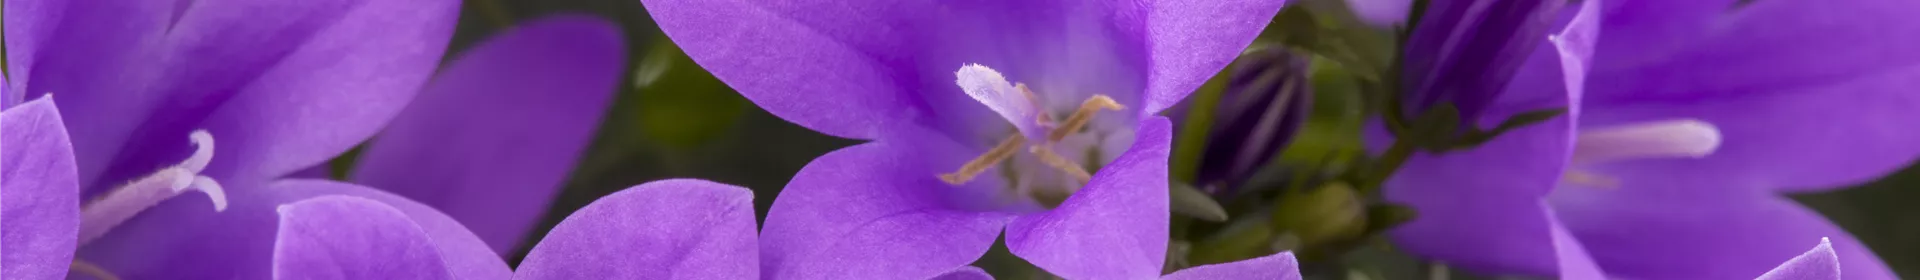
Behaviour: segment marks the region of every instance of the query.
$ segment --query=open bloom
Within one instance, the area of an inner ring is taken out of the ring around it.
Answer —
[[[429,234],[438,230],[461,230],[458,224],[421,223],[416,215],[399,206],[355,196],[321,196],[278,206],[280,228],[274,251],[274,279],[757,279],[761,270],[750,189],[699,180],[678,179],[649,182],[603,197],[569,215],[539,242],[514,272],[501,263],[477,273],[451,278],[448,272],[477,269],[443,261],[453,254],[478,254],[471,257],[494,257],[493,253],[475,243],[441,242]],[[942,279],[992,279],[977,268],[967,267],[943,273]]]
[[[0,154],[0,279],[55,279],[65,277],[74,252],[79,221],[78,185],[72,151],[66,130],[53,100],[47,96],[0,111]]]
[[[1608,276],[1642,279],[1718,279],[1754,277],[1801,251],[1803,241],[1829,236],[1847,279],[1891,279],[1893,275],[1868,249],[1816,213],[1780,195],[1784,192],[1825,190],[1869,180],[1909,163],[1920,150],[1920,133],[1913,133],[1910,122],[1920,114],[1920,95],[1913,95],[1920,55],[1910,51],[1920,38],[1888,35],[1920,33],[1920,22],[1899,12],[1920,8],[1910,1],[1607,1],[1599,19],[1602,37],[1591,51],[1590,70],[1557,77],[1550,64],[1528,65],[1501,98],[1524,104],[1533,92],[1551,92],[1564,84],[1584,90],[1572,96],[1574,112],[1556,121],[1503,136],[1474,150],[1411,160],[1388,187],[1388,198],[1417,206],[1422,217],[1395,232],[1396,240],[1411,251],[1452,263],[1488,271],[1551,274],[1555,266],[1545,244],[1549,231],[1560,227],[1585,247]],[[1535,62],[1548,57],[1536,52]]]
[[[457,1],[245,2],[101,1],[7,1],[5,15],[11,85],[0,101],[7,108],[51,94],[59,98],[61,116],[71,137],[78,189],[75,200],[87,201],[78,213],[77,256],[69,258],[81,276],[205,279],[264,278],[270,266],[266,257],[274,231],[273,206],[288,201],[324,194],[350,194],[389,199],[398,197],[361,187],[282,183],[279,178],[330,159],[372,136],[403,109],[427,81],[443,55],[458,9]],[[462,92],[477,100],[493,100],[486,95],[514,94],[512,83],[573,83],[581,76],[602,77],[609,87],[617,77],[617,65],[602,73],[588,74],[540,69],[508,69],[534,74],[511,79],[492,77],[469,79],[457,68],[438,78],[442,82],[488,82],[495,91]],[[568,52],[560,61],[591,65],[618,64],[618,39],[552,50],[482,47],[462,60],[499,61],[473,57],[524,57],[528,51]],[[425,97],[461,87],[429,86]],[[612,33],[604,24],[588,23],[583,29]],[[461,61],[455,67],[491,67],[487,63]],[[501,262],[494,257],[459,260],[474,263]],[[567,94],[580,88],[556,87],[554,94]],[[472,130],[454,127],[444,133],[464,133]],[[602,54],[583,60],[573,55]],[[446,238],[474,239],[471,234]],[[426,173],[431,178],[454,174]]]
[[[1160,275],[1169,231],[1167,160],[1171,129],[1167,119],[1151,115],[1176,103],[1239,54],[1286,1],[986,1],[966,2],[844,1],[840,2],[648,0],[642,2],[664,31],[697,62],[761,107],[786,120],[829,135],[873,141],[822,155],[802,169],[773,203],[762,232],[763,275],[776,278],[924,278],[971,263],[985,252],[1004,229],[1010,251],[1049,272],[1067,278],[1148,278]]]

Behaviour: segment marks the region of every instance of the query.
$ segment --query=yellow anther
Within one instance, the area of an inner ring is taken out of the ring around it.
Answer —
[[[991,150],[984,154],[968,162],[955,172],[939,175],[940,179],[952,185],[961,185],[971,180],[988,168],[1012,157],[1024,143],[1025,138],[1018,133],[1013,133],[1012,135],[1004,139]]]
[[[1091,176],[1082,166],[1075,162],[1066,158],[1060,156],[1044,146],[1037,145],[1032,147],[1028,150],[1035,155],[1045,164],[1051,167],[1066,173],[1074,178],[1077,185],[1085,184],[1090,180]]]
[[[1074,132],[1078,131],[1090,122],[1094,116],[1100,109],[1115,110],[1120,110],[1125,108],[1108,96],[1096,94],[1087,100],[1071,115],[1063,122],[1059,126],[1054,128],[1047,136],[1047,143],[1051,143],[1058,142]]]
[[[1015,88],[1022,93],[1034,108],[1042,108],[1035,113],[1036,123],[1043,127],[1049,127],[1053,125],[1053,121],[1049,113],[1044,110],[1044,106],[1037,95],[1037,94],[1032,91],[1023,83],[1016,83]]]
[[[72,271],[98,279],[105,280],[117,280],[122,279],[117,276],[97,265],[86,261],[76,259],[71,262],[70,267]]]
[[[1615,178],[1603,175],[1588,172],[1573,170],[1563,173],[1562,182],[1568,184],[1593,187],[1603,189],[1615,189],[1621,184],[1619,180]]]

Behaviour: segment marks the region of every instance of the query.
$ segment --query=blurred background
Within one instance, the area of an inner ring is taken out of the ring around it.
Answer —
[[[466,0],[458,29],[447,55],[451,57],[500,30],[526,20],[562,13],[594,14],[622,24],[628,40],[630,62],[617,99],[605,116],[599,131],[547,215],[540,232],[599,197],[647,181],[670,178],[698,178],[753,188],[756,194],[756,209],[761,217],[788,179],[815,156],[859,142],[820,134],[769,115],[702,70],[661,34],[637,0],[554,0],[540,1]],[[1920,203],[1905,202],[1910,197],[1920,197],[1920,188],[1909,187],[1920,183],[1920,167],[1911,167],[1875,182],[1829,192],[1793,195],[1797,200],[1816,209],[1866,243],[1903,278],[1920,278]],[[1369,246],[1350,255],[1346,271],[1313,278],[1386,279],[1426,278],[1436,273],[1461,278],[1478,278],[1462,272],[1434,271],[1431,267],[1381,246]],[[1002,275],[1021,272],[1019,260],[1006,258],[1003,249],[992,253],[980,264]],[[337,165],[351,164],[352,152],[335,161]],[[527,249],[524,244],[510,261],[516,264]],[[537,232],[525,244],[531,244],[543,236]]]

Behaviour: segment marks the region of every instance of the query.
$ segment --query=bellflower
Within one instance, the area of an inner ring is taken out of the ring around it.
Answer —
[[[829,135],[873,141],[822,155],[802,169],[773,203],[762,232],[763,276],[778,278],[925,278],[975,261],[991,246],[1004,227],[1009,251],[1052,273],[1067,278],[1146,278],[1160,275],[1169,229],[1167,163],[1170,123],[1154,114],[1176,103],[1228,63],[1252,41],[1285,1],[903,1],[643,0],[643,4],[664,31],[698,63],[764,109],[788,121]]]
[[[55,279],[65,277],[73,257],[79,221],[78,185],[71,144],[60,115],[51,97],[44,97],[0,111],[0,153],[0,279]],[[0,92],[8,91],[0,86]]]
[[[100,277],[214,279],[264,278],[268,273],[275,204],[321,195],[346,194],[393,201],[400,197],[351,184],[323,185],[283,182],[279,178],[332,158],[372,136],[409,104],[441,59],[459,7],[456,1],[230,2],[110,1],[8,1],[5,15],[11,85],[0,102],[10,109],[21,101],[52,94],[59,96],[62,116],[72,140],[78,200],[89,201],[79,211],[75,275]],[[451,73],[473,72],[453,69],[438,82],[572,83],[579,77],[550,78],[539,68],[526,77],[465,79]],[[436,239],[479,243],[471,233],[435,232]],[[599,43],[547,51],[608,54]],[[499,264],[499,257],[449,260],[464,264]],[[485,47],[467,57],[522,56],[523,49],[483,56]],[[471,99],[490,100],[511,92],[482,91]],[[430,91],[459,90],[455,87],[427,86]],[[469,129],[453,128],[445,133],[470,133]],[[563,72],[554,76],[592,75]],[[483,88],[519,89],[503,85]],[[578,89],[561,87],[555,93]],[[616,79],[610,70],[605,81]]]
[[[1551,230],[1564,230],[1591,251],[1594,261],[1610,276],[1641,279],[1713,279],[1753,277],[1801,251],[1799,242],[1828,236],[1847,279],[1892,279],[1892,273],[1862,244],[1818,214],[1784,197],[1780,193],[1826,190],[1870,180],[1911,162],[1920,151],[1920,138],[1906,121],[1920,116],[1920,96],[1911,93],[1920,77],[1920,55],[1911,51],[1920,38],[1888,35],[1920,33],[1920,22],[1901,12],[1920,8],[1910,1],[1606,1],[1598,29],[1605,34],[1592,50],[1575,49],[1576,57],[1590,55],[1590,68],[1555,78],[1549,56],[1537,51],[1501,99],[1516,104],[1534,103],[1525,97],[1570,86],[1573,112],[1562,118],[1501,137],[1474,150],[1410,160],[1388,187],[1388,197],[1420,209],[1421,217],[1393,234],[1407,250],[1458,265],[1489,271],[1550,274],[1556,269],[1544,245]]]
[[[278,206],[279,230],[273,256],[274,279],[757,279],[760,269],[751,190],[739,187],[699,180],[679,179],[645,183],[601,198],[569,215],[538,243],[514,272],[509,272],[503,263],[485,274],[451,277],[449,271],[466,269],[444,261],[450,254],[479,253],[478,257],[494,257],[486,248],[471,248],[478,243],[443,243],[431,236],[432,229],[445,226],[458,231],[459,225],[419,223],[416,214],[383,202],[360,197],[335,195],[304,199]],[[977,268],[967,267],[944,273],[935,279],[992,279]]]

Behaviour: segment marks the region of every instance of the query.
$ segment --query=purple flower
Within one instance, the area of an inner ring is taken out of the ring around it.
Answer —
[[[64,277],[73,258],[79,220],[76,174],[71,146],[59,113],[51,97],[44,97],[0,111],[0,144],[0,176],[0,279],[55,279]]]
[[[553,228],[510,276],[501,269],[474,279],[781,279],[761,274],[760,241],[756,238],[751,191],[740,187],[693,179],[673,179],[646,183],[603,197],[575,212]],[[274,252],[275,279],[450,279],[448,271],[465,269],[440,261],[449,254],[485,251],[474,243],[443,243],[429,234],[445,224],[418,224],[416,214],[373,199],[335,195],[305,199],[279,206],[280,229]],[[1166,279],[1300,279],[1292,255],[1284,253],[1235,263],[1196,267],[1171,274]],[[967,266],[931,275],[930,279],[993,279],[978,268]],[[850,265],[890,265],[886,262]],[[449,250],[463,245],[469,250]]]
[[[1592,50],[1561,47],[1574,57],[1591,56],[1591,68],[1572,67],[1564,77],[1554,75],[1552,54],[1538,50],[1497,104],[1542,104],[1571,84],[1566,104],[1575,109],[1565,117],[1504,135],[1474,150],[1411,160],[1386,190],[1389,199],[1418,207],[1422,217],[1393,233],[1404,249],[1451,263],[1486,271],[1550,274],[1555,271],[1548,233],[1561,227],[1591,252],[1595,262],[1611,276],[1654,279],[1711,279],[1751,277],[1765,272],[1803,249],[1799,242],[1829,236],[1848,279],[1889,279],[1895,277],[1867,248],[1816,213],[1783,197],[1779,193],[1826,190],[1869,180],[1909,163],[1920,151],[1920,134],[1911,133],[1910,121],[1920,115],[1920,95],[1913,95],[1920,55],[1910,51],[1920,38],[1888,35],[1920,33],[1920,23],[1901,12],[1920,8],[1910,1],[1766,1],[1750,2],[1726,1],[1607,1],[1604,7],[1598,30],[1606,31]]]
[[[601,198],[568,216],[537,244],[516,271],[509,273],[504,264],[497,264],[489,273],[450,278],[449,271],[472,269],[441,261],[451,254],[478,254],[471,257],[495,257],[494,253],[475,243],[444,243],[429,234],[436,230],[460,230],[457,224],[418,223],[419,212],[412,212],[375,200],[351,196],[320,196],[278,206],[280,225],[274,255],[274,279],[756,279],[760,271],[751,191],[744,188],[699,180],[678,179],[645,183]],[[992,279],[978,269],[969,267],[945,273],[946,279]]]
[[[1011,253],[1065,278],[1146,278],[1160,275],[1169,231],[1167,164],[1170,123],[1154,114],[1174,104],[1236,57],[1286,1],[980,1],[966,2],[838,1],[642,0],[665,33],[701,65],[766,110],[789,121],[829,135],[873,141],[825,154],[802,169],[773,203],[762,231],[763,275],[774,278],[925,278],[970,263],[984,254],[1004,228]]]
[[[229,279],[266,277],[274,223],[273,205],[320,195],[345,194],[395,201],[400,197],[350,184],[281,179],[289,174],[319,164],[366,140],[399,114],[401,125],[390,135],[408,135],[398,129],[436,129],[434,133],[485,138],[504,133],[467,126],[406,127],[409,122],[435,123],[443,118],[496,119],[499,112],[462,112],[440,109],[440,101],[491,109],[515,96],[528,108],[511,113],[530,120],[565,119],[551,114],[591,114],[603,104],[606,89],[617,79],[619,43],[610,27],[595,23],[550,24],[573,33],[604,34],[576,44],[546,44],[536,50],[505,42],[483,46],[453,64],[453,68],[422,90],[444,53],[459,8],[456,1],[352,1],[248,2],[202,1],[191,3],[110,0],[106,1],[8,1],[5,9],[8,67],[14,79],[0,102],[12,109],[21,101],[56,93],[73,149],[78,201],[90,201],[79,209],[76,267],[79,275],[110,274],[127,278]],[[488,153],[441,149],[433,151],[458,159],[418,160],[418,164],[457,162],[478,172],[505,172],[483,165],[495,159],[545,163],[549,160]],[[465,181],[465,174],[435,170],[416,174],[415,180],[368,180],[376,184],[427,184],[436,186],[499,187],[490,183]],[[464,69],[522,65],[524,76],[506,77]],[[577,152],[578,145],[521,140],[516,142],[543,150],[552,144],[563,148],[551,152]],[[437,237],[479,242],[471,233],[435,233]],[[501,263],[498,257],[449,260],[464,263]],[[543,169],[515,169],[530,177],[546,176]],[[573,84],[596,77],[603,83],[584,86],[552,86]],[[398,145],[409,137],[395,136],[402,140],[381,140],[376,146]],[[505,121],[498,129],[523,129],[529,126]],[[418,91],[423,101],[401,114]],[[446,83],[480,83],[479,91]],[[546,59],[557,65],[510,62]],[[515,174],[490,174],[483,179],[514,178]],[[576,141],[574,134],[562,134],[552,140]],[[455,148],[485,147],[462,142],[449,144]],[[465,90],[466,98],[438,97]],[[504,189],[498,191],[525,195],[528,191]]]
[[[1840,280],[1842,273],[1841,264],[1829,240],[1824,237],[1815,247],[1780,264],[1756,278],[1762,280]],[[1559,278],[1567,280],[1593,280],[1608,279],[1606,274],[1598,270],[1591,260],[1576,243],[1556,244],[1558,250],[1562,250]],[[1558,241],[1571,239],[1555,239]]]

